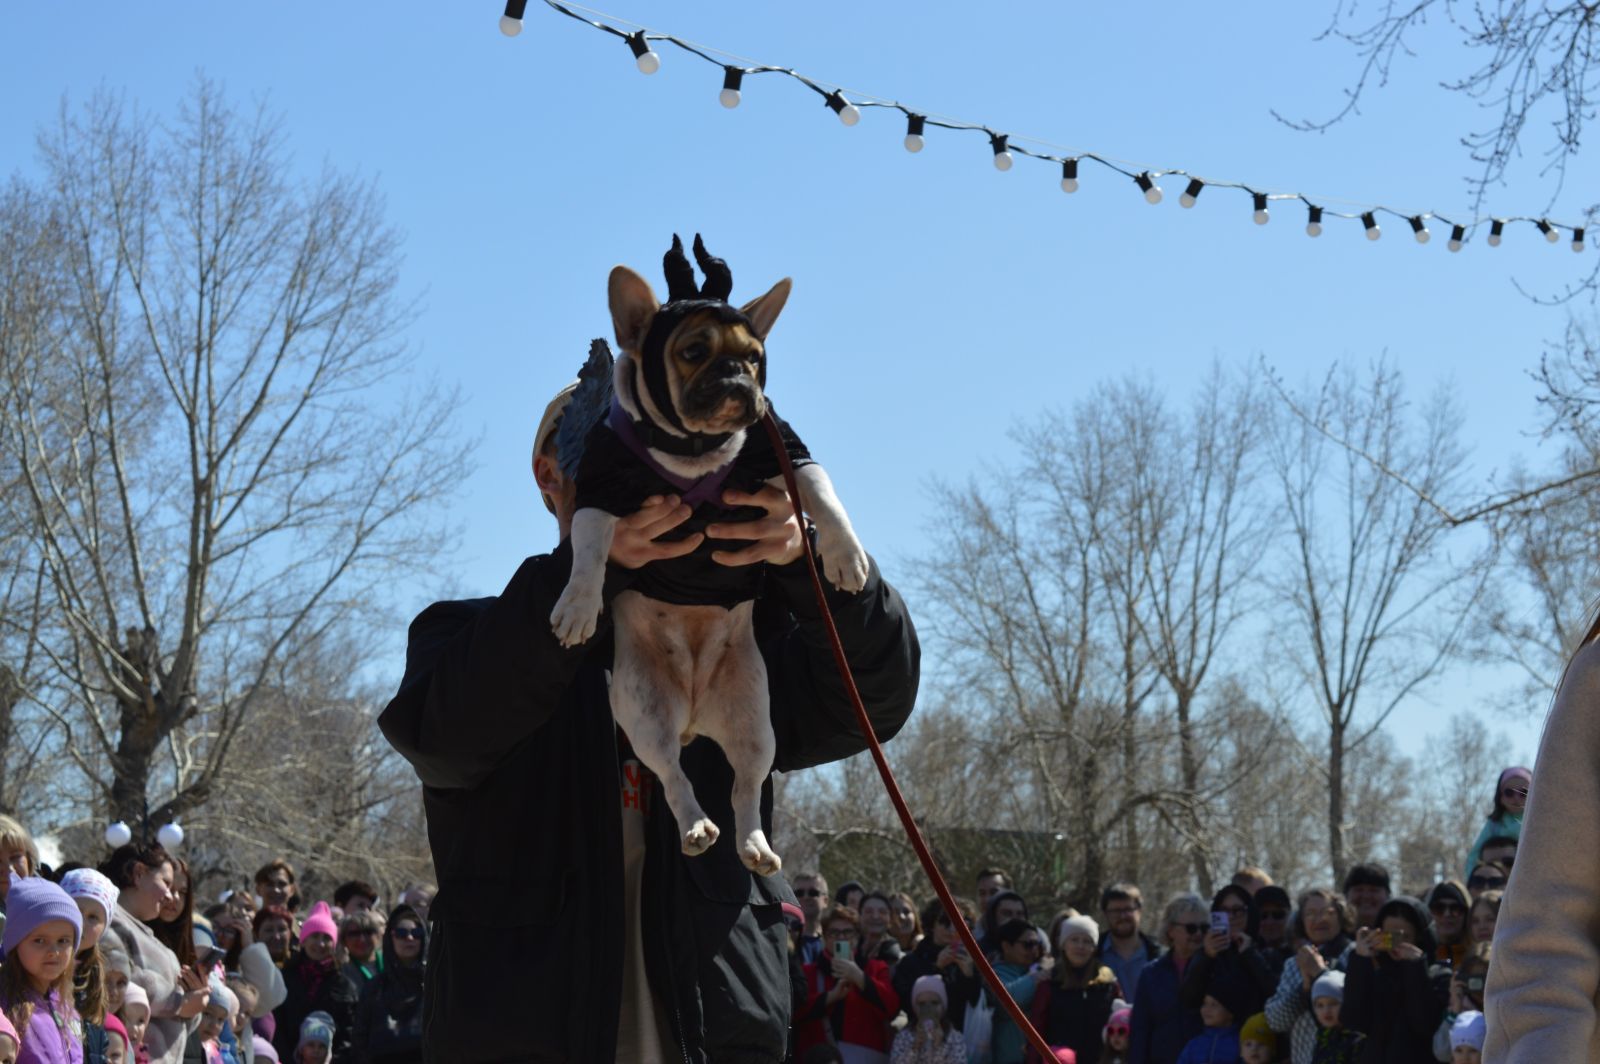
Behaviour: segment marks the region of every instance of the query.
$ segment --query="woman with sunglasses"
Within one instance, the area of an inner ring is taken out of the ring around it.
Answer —
[[[423,975],[427,936],[425,926],[412,908],[402,904],[391,911],[383,938],[383,968],[364,987],[356,1016],[353,1043],[355,1060],[372,1064],[422,1064]]]
[[[1479,863],[1484,845],[1490,838],[1505,837],[1519,840],[1526,805],[1533,777],[1532,770],[1521,766],[1505,768],[1497,780],[1492,808],[1467,858],[1465,867],[1469,877],[1474,866]]]
[[[973,961],[963,945],[941,902],[936,898],[923,909],[920,922],[929,932],[901,961],[892,974],[892,986],[902,1004],[912,1001],[916,981],[924,975],[937,974],[943,981],[947,991],[946,1015],[956,1029],[963,1030],[966,1008],[978,1000],[981,983]],[[959,918],[971,927],[977,916],[973,903],[966,898],[955,897]]]
[[[1270,979],[1269,995],[1276,987],[1285,965],[1294,954],[1295,945],[1290,933],[1293,901],[1285,887],[1269,884],[1258,889],[1251,897],[1249,920],[1246,932],[1254,950],[1265,966]]]
[[[1208,996],[1223,1000],[1223,987],[1230,988],[1227,998],[1240,1006],[1236,1014],[1237,1023],[1262,1010],[1263,1004],[1276,988],[1281,971],[1273,971],[1255,947],[1255,943],[1248,933],[1253,898],[1243,887],[1229,883],[1213,897],[1208,920],[1226,916],[1229,926],[1227,931],[1207,929],[1201,951],[1183,975],[1180,985],[1180,1000],[1187,1007],[1199,1010]]]
[[[1142,970],[1133,998],[1129,1058],[1132,1064],[1173,1064],[1189,1041],[1201,1033],[1203,1026],[1198,1009],[1184,1007],[1180,999],[1180,985],[1184,973],[1202,948],[1205,935],[1210,929],[1210,911],[1204,899],[1192,892],[1175,895],[1166,905],[1158,930],[1158,940],[1167,947],[1161,955]]]
[[[1050,977],[1040,963],[1044,953],[1044,940],[1041,931],[1025,919],[1010,919],[996,930],[996,940],[1000,958],[994,966],[995,972],[1014,1001],[1025,1011],[1029,1009],[1039,985]],[[1005,1010],[997,1007],[994,1011],[990,1061],[994,1064],[1022,1064],[1026,1044],[1021,1032]]]
[[[1445,964],[1454,969],[1463,961],[1470,949],[1471,939],[1468,923],[1468,913],[1471,901],[1466,884],[1447,878],[1434,885],[1425,896],[1424,901],[1432,918],[1437,947],[1433,960]]]
[[[340,944],[343,960],[341,969],[360,994],[376,978],[383,968],[386,954],[380,950],[380,943],[385,937],[385,923],[381,914],[369,908],[347,912],[340,922]]]

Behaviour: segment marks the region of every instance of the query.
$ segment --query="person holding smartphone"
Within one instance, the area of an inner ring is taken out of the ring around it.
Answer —
[[[1378,913],[1378,927],[1362,927],[1357,931],[1354,950],[1349,959],[1341,1016],[1342,1026],[1366,1035],[1364,1064],[1408,1064],[1433,1057],[1433,1037],[1444,1014],[1448,998],[1450,972],[1446,966],[1429,966],[1438,946],[1427,909],[1419,899],[1401,895],[1384,904]]]
[[[941,902],[936,898],[925,907],[921,915],[922,925],[928,933],[892,971],[893,986],[902,1003],[913,1000],[915,983],[925,975],[938,975],[945,985],[946,1017],[957,1030],[963,1030],[966,1009],[978,1000],[981,984],[973,960],[968,954]],[[971,900],[956,896],[957,918],[972,926],[978,916]]]
[[[798,1034],[796,1054],[801,1057],[814,1045],[829,1043],[837,1045],[852,1064],[885,1064],[888,1060],[888,1023],[899,1010],[900,1002],[892,986],[888,965],[872,958],[859,965],[853,957],[862,933],[858,914],[850,907],[835,905],[822,915],[823,953],[819,960],[803,966],[808,994],[806,1006],[794,1019]]]

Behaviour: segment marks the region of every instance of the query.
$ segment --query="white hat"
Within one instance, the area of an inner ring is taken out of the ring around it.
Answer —
[[[1311,992],[1311,999],[1314,1001],[1320,998],[1332,998],[1342,1002],[1345,986],[1346,977],[1344,972],[1336,970],[1330,970],[1323,973],[1314,983]]]
[[[1097,922],[1090,916],[1079,914],[1062,922],[1058,930],[1058,946],[1063,945],[1068,934],[1074,931],[1081,931],[1085,933],[1098,945],[1100,932]]]

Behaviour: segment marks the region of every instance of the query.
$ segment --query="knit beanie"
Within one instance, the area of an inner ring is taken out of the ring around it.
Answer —
[[[1064,944],[1066,937],[1073,931],[1081,931],[1087,934],[1098,946],[1100,934],[1099,926],[1093,918],[1086,915],[1081,914],[1072,917],[1062,922],[1058,931],[1058,947]]]
[[[252,1041],[255,1061],[269,1061],[273,1064],[280,1064],[280,1059],[276,1050],[271,1041],[258,1034],[252,1034]]]
[[[3,936],[0,940],[0,955],[8,956],[17,945],[43,924],[55,920],[62,920],[70,923],[74,931],[74,954],[82,932],[82,915],[75,901],[57,884],[39,877],[21,878],[12,873],[6,901],[6,919]]]
[[[1068,1047],[1052,1047],[1052,1051],[1055,1058],[1056,1064],[1076,1064],[1077,1060],[1076,1055],[1074,1050]]]
[[[336,941],[339,937],[337,926],[326,902],[320,901],[314,905],[306,919],[301,923],[300,936],[301,941],[315,934],[325,934]]]
[[[88,899],[101,905],[103,919],[108,923],[117,906],[119,891],[110,878],[93,868],[84,867],[69,871],[62,878],[60,884],[63,890],[74,899]]]
[[[126,1047],[126,1059],[131,1062],[135,1053],[135,1048],[132,1044],[131,1037],[122,1021],[113,1013],[107,1012],[104,1018],[103,1025],[108,1033],[120,1037]]]
[[[1117,1009],[1111,1013],[1105,1026],[1102,1030],[1102,1041],[1108,1040],[1108,1028],[1114,1025],[1131,1029],[1131,1008],[1126,1007]]]
[[[312,1011],[301,1024],[296,1051],[312,1043],[318,1043],[331,1047],[334,1039],[335,1023],[333,1019],[328,1013],[321,1011]]]
[[[3,1010],[0,1010],[0,1035],[5,1035],[11,1039],[13,1044],[20,1049],[21,1041],[15,1027],[11,1021],[5,1014]]]
[[[141,1005],[149,1012],[150,1004],[147,992],[138,984],[130,981],[124,989],[123,998],[123,1004],[124,1010],[130,1005]]]
[[[1345,984],[1345,973],[1337,970],[1325,971],[1314,983],[1311,992],[1311,998],[1313,1002],[1320,998],[1332,998],[1342,1003]]]
[[[283,1003],[287,996],[287,990],[282,973],[275,965],[265,944],[256,941],[241,951],[239,962],[239,972],[258,992],[257,1004],[252,1011],[252,1019],[263,1018]]]
[[[1254,1041],[1266,1046],[1271,1053],[1276,1054],[1276,1033],[1272,1030],[1264,1013],[1257,1013],[1244,1022],[1240,1035],[1240,1042]]]
[[[913,984],[911,999],[912,1005],[925,992],[935,992],[948,1011],[948,993],[942,977],[936,974],[929,974],[919,977]]]
[[[237,1017],[240,1005],[237,995],[219,980],[214,978],[210,984],[210,996],[208,1000],[208,1006],[219,1006],[225,1009],[230,1026]]]
[[[1467,1046],[1481,1051],[1484,1045],[1486,1036],[1486,1021],[1483,1013],[1479,1011],[1469,1011],[1458,1015],[1450,1031],[1450,1044],[1452,1049],[1461,1046]]]

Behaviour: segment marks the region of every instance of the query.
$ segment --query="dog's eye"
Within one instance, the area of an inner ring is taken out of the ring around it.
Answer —
[[[679,354],[685,360],[691,362],[697,362],[707,357],[710,349],[703,343],[697,342],[686,346]]]

